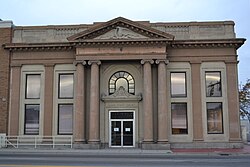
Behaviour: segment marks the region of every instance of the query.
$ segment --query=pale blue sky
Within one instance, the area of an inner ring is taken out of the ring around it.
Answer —
[[[14,24],[19,26],[24,25],[43,25],[78,24],[91,23],[101,21],[106,21],[121,16],[133,20],[145,20],[153,22],[168,22],[191,21],[216,21],[233,20],[235,23],[235,30],[238,38],[244,38],[248,39],[242,47],[238,51],[240,63],[239,64],[239,83],[245,83],[246,79],[250,77],[250,30],[250,0],[1,0],[0,7],[0,18],[3,20],[12,20]]]

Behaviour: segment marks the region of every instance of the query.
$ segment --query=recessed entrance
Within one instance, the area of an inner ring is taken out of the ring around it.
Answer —
[[[134,147],[134,111],[110,111],[109,115],[110,125],[109,146],[112,147]]]

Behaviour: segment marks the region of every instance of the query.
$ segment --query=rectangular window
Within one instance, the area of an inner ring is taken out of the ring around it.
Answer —
[[[64,135],[73,134],[73,104],[59,104],[58,107],[58,134],[60,135]]]
[[[38,135],[39,133],[39,121],[40,105],[38,104],[26,104],[25,107],[25,119],[24,134],[29,135]]]
[[[207,128],[208,134],[222,134],[223,132],[223,125],[222,108],[222,103],[218,102],[208,102],[207,105]]]
[[[74,88],[73,83],[74,77],[73,79],[74,75],[72,74],[59,74],[59,86],[58,97],[62,99],[72,99],[74,95]]]
[[[207,72],[205,73],[206,85],[206,96],[209,97],[220,97],[222,96],[221,81],[221,73],[219,72]]]
[[[186,73],[184,72],[171,72],[171,97],[186,97]]]
[[[187,113],[187,104],[185,103],[172,103],[171,105],[171,109],[172,125],[172,134],[188,134],[188,130]]]
[[[27,74],[26,77],[26,81],[25,98],[28,99],[38,99],[40,98],[41,82],[41,75],[39,74]]]

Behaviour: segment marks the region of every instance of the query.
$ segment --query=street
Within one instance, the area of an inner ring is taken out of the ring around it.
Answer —
[[[134,166],[141,167],[164,167],[168,166],[181,167],[196,167],[200,166],[207,167],[250,167],[250,155],[185,155],[161,154],[133,154],[128,153],[124,154],[110,153],[84,153],[78,152],[80,153],[72,152],[74,153],[66,152],[68,153],[58,152],[51,153],[47,152],[35,152],[31,153],[17,152],[0,152],[0,167],[16,167],[51,166],[63,166],[67,167],[72,166],[92,167],[96,166],[101,167],[130,167]]]

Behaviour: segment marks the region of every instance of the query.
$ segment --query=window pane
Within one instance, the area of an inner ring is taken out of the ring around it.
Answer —
[[[172,103],[171,106],[172,125],[172,134],[188,134],[187,116],[187,104],[185,103]]]
[[[40,74],[27,74],[26,77],[26,87],[25,98],[30,99],[39,99],[40,97],[41,79],[41,78]]]
[[[24,134],[29,135],[38,135],[39,133],[39,117],[40,105],[25,105],[25,119]]]
[[[184,73],[171,73],[171,96],[174,97],[186,97],[186,74]]]
[[[121,86],[124,87],[127,92],[128,90],[128,84],[127,80],[123,78],[119,78],[116,82],[116,89],[119,89]]]
[[[59,120],[58,127],[58,134],[72,134],[73,132],[73,104],[61,104],[59,105],[58,114],[58,122]]]
[[[135,92],[135,82],[133,77],[128,73],[124,71],[119,71],[112,75],[109,81],[109,94],[113,94],[117,89],[119,89],[120,86],[123,86],[128,93],[134,94]]]
[[[206,96],[209,97],[215,97],[222,96],[221,87],[221,76],[220,72],[206,72]]]
[[[60,74],[59,77],[59,98],[73,98],[74,94],[73,79],[73,74]]]
[[[111,119],[133,119],[134,117],[134,116],[133,112],[111,112]]]
[[[209,134],[219,134],[223,133],[223,127],[222,110],[222,103],[207,103],[207,130]]]

